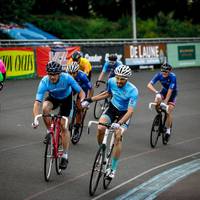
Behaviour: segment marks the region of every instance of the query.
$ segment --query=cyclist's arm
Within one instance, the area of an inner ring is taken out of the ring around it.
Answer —
[[[159,93],[158,92],[154,86],[153,86],[159,79],[159,75],[160,77],[159,73],[157,73],[148,84],[147,87],[149,90],[155,93]]]
[[[131,95],[129,100],[128,109],[125,115],[120,119],[118,123],[122,124],[124,123],[131,118],[134,112],[134,110],[136,106],[138,98],[138,90],[136,87],[134,90],[130,91]]]
[[[78,95],[81,101],[84,99],[85,99],[85,92],[81,89]]]
[[[102,71],[99,76],[98,79],[98,81],[101,81],[102,80],[105,73]]]
[[[165,99],[164,98],[164,103],[167,104],[171,96],[173,90],[169,88]]]
[[[132,116],[134,111],[134,108],[133,107],[129,107],[127,111],[123,117],[118,121],[119,124],[123,124],[129,120]]]
[[[36,100],[35,100],[33,108],[33,115],[34,117],[39,114],[39,110],[40,108],[41,102],[40,102]]]
[[[92,97],[92,99],[91,97],[92,101],[98,101],[104,99],[105,99],[111,96],[111,94],[107,91],[105,91],[97,95]]]
[[[147,88],[151,91],[155,93],[159,93],[158,92],[155,88],[151,82],[149,82],[147,86]]]

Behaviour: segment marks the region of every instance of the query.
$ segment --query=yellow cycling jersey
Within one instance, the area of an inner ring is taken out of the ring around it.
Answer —
[[[79,63],[80,70],[84,71],[88,76],[91,70],[92,70],[92,66],[88,59],[81,57]],[[67,63],[67,65],[68,65],[74,61],[72,60],[74,59],[70,58]]]

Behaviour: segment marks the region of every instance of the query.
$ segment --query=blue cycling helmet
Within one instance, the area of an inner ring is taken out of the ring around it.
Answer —
[[[161,67],[161,70],[162,72],[167,71],[171,71],[172,70],[172,66],[170,64],[166,62],[167,63],[163,63]]]
[[[61,65],[58,63],[54,61],[51,61],[47,63],[46,68],[47,73],[52,74],[60,74],[62,71],[62,65]]]

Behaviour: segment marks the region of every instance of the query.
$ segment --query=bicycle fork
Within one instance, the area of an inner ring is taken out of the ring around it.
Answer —
[[[109,155],[113,152],[111,152],[114,141],[114,133],[112,133],[111,140],[110,139],[109,149],[107,149],[107,143],[108,135],[112,132],[110,131],[107,129],[106,129],[103,141],[102,143],[103,147],[104,154],[105,156],[104,155],[103,167],[103,171],[105,174],[107,167],[108,169],[108,165],[109,157],[112,155]]]

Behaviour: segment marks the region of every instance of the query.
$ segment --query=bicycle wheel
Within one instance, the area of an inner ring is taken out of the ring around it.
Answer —
[[[106,159],[107,161],[106,166],[106,170],[105,173],[107,170],[107,169],[111,168],[112,157],[113,147],[114,149],[114,144],[113,144],[110,150],[108,151],[110,152],[107,152]],[[103,185],[104,189],[107,189],[110,184],[112,180],[113,179],[108,178],[106,175],[106,173],[104,174]]]
[[[70,136],[72,144],[76,144],[79,140],[78,138],[78,140],[76,139],[80,136],[76,137],[78,136],[74,134],[75,126],[74,127],[75,123],[77,110],[74,102],[73,112],[72,119],[71,121],[69,131],[70,129]]]
[[[53,150],[52,135],[49,133],[47,136],[47,138],[45,148],[44,163],[44,175],[45,181],[47,181],[48,182],[50,178],[52,166],[53,160],[54,159]]]
[[[103,100],[96,101],[94,107],[94,117],[95,119],[99,119],[102,114],[103,113],[107,106],[107,102],[108,100],[107,99],[103,99]]]
[[[81,120],[80,133],[80,137],[81,137],[83,130],[85,117],[86,117],[87,110],[85,109],[83,112],[82,120]]]
[[[0,92],[3,88],[3,84],[4,83],[0,82]]]
[[[58,142],[57,140],[58,148],[58,155],[56,159],[55,160],[56,173],[59,175],[60,175],[62,171],[59,167],[60,161],[61,163],[61,158],[63,153],[62,138],[59,132]]]
[[[103,148],[103,146],[100,146],[99,150],[97,152],[93,165],[91,174],[90,179],[89,188],[89,192],[90,196],[93,196],[96,190],[100,179],[102,174],[103,163],[105,156],[105,152]]]
[[[150,138],[150,142],[152,149],[153,147],[154,149],[157,144],[158,139],[160,135],[160,128],[161,120],[160,115],[156,115],[156,117],[154,119],[151,130]]]

